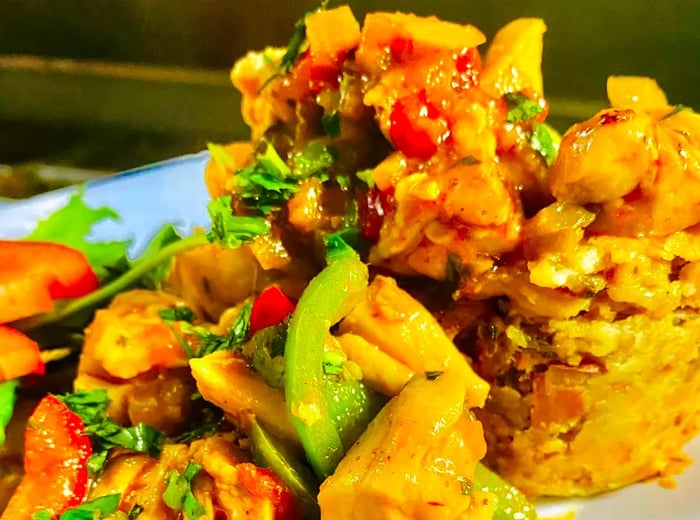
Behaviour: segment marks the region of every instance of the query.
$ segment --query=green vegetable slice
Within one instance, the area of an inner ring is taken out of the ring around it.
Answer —
[[[535,508],[528,500],[518,489],[504,481],[503,479],[480,463],[476,467],[473,485],[473,490],[486,491],[491,492],[495,494],[498,502],[494,513],[493,520],[536,520],[537,516]]]
[[[510,123],[516,123],[530,120],[544,111],[544,108],[535,101],[526,96],[520,92],[514,92],[510,93],[506,93],[504,96],[508,110],[506,117],[506,121]]]
[[[5,430],[11,419],[13,413],[16,400],[16,391],[19,381],[17,380],[11,380],[0,383],[0,448],[4,445],[5,439]]]
[[[331,474],[344,454],[344,448],[339,429],[331,419],[332,413],[329,406],[329,392],[325,385],[323,365],[325,339],[331,326],[338,322],[365,294],[368,282],[368,268],[351,248],[339,239],[328,246],[328,266],[311,281],[303,293],[291,318],[285,349],[285,396],[294,424],[311,465],[319,478],[324,478]]]

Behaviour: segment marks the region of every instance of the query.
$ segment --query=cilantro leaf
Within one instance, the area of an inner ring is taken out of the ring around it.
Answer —
[[[193,428],[180,434],[172,439],[172,442],[180,444],[188,444],[195,440],[208,436],[218,431],[221,426],[224,422],[224,416],[222,410],[206,402],[202,408],[192,420]]]
[[[207,208],[211,219],[211,231],[206,235],[210,242],[217,242],[227,247],[234,248],[252,240],[257,236],[269,233],[270,227],[269,223],[262,217],[244,216],[233,216],[231,207],[232,199],[230,195],[225,195],[210,201]]]
[[[63,395],[59,396],[60,400],[82,419],[86,425],[93,424],[100,421],[104,418],[109,402],[109,398],[106,389],[96,389],[92,390],[79,390],[73,393]]]
[[[375,182],[373,176],[373,169],[364,169],[366,170],[361,170],[356,173],[356,177],[365,183],[370,189],[375,187]]]
[[[306,13],[304,16],[295,22],[294,29],[280,63],[280,68],[287,72],[289,72],[302,52],[306,42],[306,25],[305,20],[309,13]]]
[[[531,119],[544,111],[544,109],[535,101],[526,96],[520,92],[513,92],[511,93],[506,93],[504,96],[508,110],[506,117],[506,121],[510,123],[514,123],[526,121]]]
[[[121,494],[117,493],[99,497],[71,508],[63,512],[58,518],[60,520],[97,520],[113,514],[117,511],[121,500]],[[49,511],[40,511],[32,515],[32,520],[52,520],[53,516]]]
[[[90,242],[85,238],[90,232],[94,224],[109,219],[118,220],[119,216],[113,209],[106,207],[94,208],[87,206],[83,200],[83,188],[72,196],[64,207],[56,211],[44,219],[39,221],[34,231],[24,239],[31,240],[56,242],[82,251],[99,278],[103,279],[107,277],[110,267],[122,263],[126,257],[126,250],[132,241]]]
[[[93,520],[97,518],[103,518],[116,512],[119,506],[121,499],[121,494],[117,493],[103,496],[69,509],[60,515],[59,520]]]
[[[5,439],[5,429],[9,423],[13,414],[15,402],[16,402],[16,389],[18,385],[18,379],[1,382],[0,385],[0,448],[4,445]]]
[[[197,520],[206,514],[206,510],[202,504],[197,500],[192,491],[192,482],[197,475],[201,471],[202,466],[190,460],[182,473],[175,470],[170,471],[166,478],[166,488],[162,495],[164,503],[171,509],[175,511],[182,510],[188,520]]]
[[[196,319],[196,315],[192,309],[184,305],[180,305],[159,311],[160,318],[167,322],[179,321],[183,321],[191,323]]]
[[[105,389],[96,390],[81,390],[74,393],[66,394],[59,397],[73,412],[80,416],[85,424],[85,432],[90,436],[93,446],[94,455],[89,461],[89,469],[92,474],[98,473],[105,461],[109,449],[116,447],[121,447],[155,456],[159,455],[166,435],[144,423],[140,423],[134,426],[126,427],[117,424],[105,414],[110,400]]]
[[[530,144],[544,159],[547,166],[551,167],[555,160],[558,152],[558,147],[546,125],[539,123],[533,123],[532,134],[530,140]]]

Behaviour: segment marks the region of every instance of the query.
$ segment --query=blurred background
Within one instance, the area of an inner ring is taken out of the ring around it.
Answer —
[[[239,116],[240,98],[228,81],[228,69],[246,50],[287,43],[295,19],[318,4],[318,0],[258,0],[252,3],[241,0],[1,0],[0,5],[0,194],[15,196],[203,149],[207,141],[224,141],[245,138],[248,132]],[[655,76],[673,102],[700,108],[700,0],[590,0],[583,2],[552,0],[512,0],[508,2],[448,0],[357,0],[349,2],[359,20],[368,10],[404,10],[475,24],[490,37],[504,23],[518,16],[540,16],[547,22],[544,62],[545,94],[552,103],[553,123],[560,129],[587,117],[605,104],[605,78],[612,73]]]

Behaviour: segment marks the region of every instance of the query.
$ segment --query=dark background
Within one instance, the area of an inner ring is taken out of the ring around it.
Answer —
[[[249,48],[286,44],[294,21],[305,11],[316,7],[316,1],[164,0],[0,0],[0,164],[39,162],[113,171],[201,149],[208,140],[221,141],[246,137],[246,131],[238,113],[239,98],[228,82],[228,67]],[[400,10],[441,16],[455,21],[475,24],[490,37],[505,22],[522,15],[543,17],[548,26],[544,60],[545,94],[551,99],[557,127],[588,116],[605,102],[605,78],[611,74],[633,74],[655,76],[673,103],[700,107],[700,0],[653,1],[615,0],[570,1],[552,0],[490,1],[486,0],[402,1],[358,0],[350,3],[359,19],[369,10]],[[80,63],[57,61],[53,59],[77,59]]]

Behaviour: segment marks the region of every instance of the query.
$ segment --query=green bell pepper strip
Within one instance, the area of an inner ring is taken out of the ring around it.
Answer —
[[[255,464],[259,466],[271,469],[286,483],[298,499],[305,505],[305,519],[316,519],[320,517],[320,511],[316,498],[319,486],[309,468],[300,461],[294,450],[283,441],[268,431],[256,421],[252,421],[249,436]]]
[[[476,467],[474,478],[473,490],[486,491],[494,493],[497,498],[497,505],[493,516],[493,520],[536,520],[537,516],[535,508],[519,490],[505,481],[498,475],[479,463]]]
[[[368,268],[352,249],[341,244],[328,244],[328,265],[309,284],[303,293],[291,318],[285,349],[285,398],[292,417],[292,421],[298,433],[310,464],[319,478],[324,479],[332,473],[344,454],[344,448],[339,429],[332,418],[331,402],[334,398],[328,387],[323,368],[324,346],[330,327],[336,323],[365,296],[368,283]]]
[[[15,402],[16,402],[16,389],[18,385],[18,380],[11,380],[0,383],[0,447],[4,446],[5,438],[5,429],[9,423],[13,414]]]

